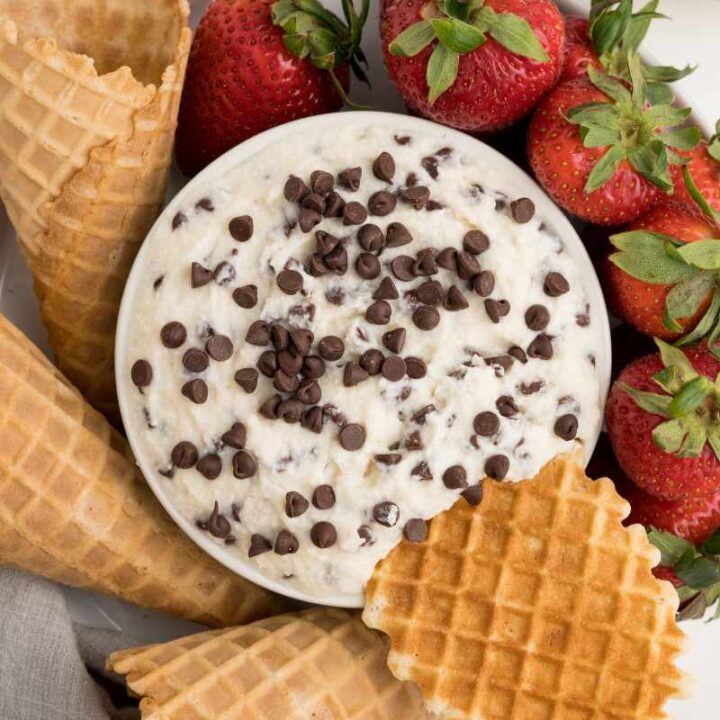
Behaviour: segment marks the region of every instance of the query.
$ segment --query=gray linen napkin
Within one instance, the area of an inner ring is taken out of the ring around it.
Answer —
[[[94,629],[72,624],[62,591],[56,584],[12,570],[0,568],[0,719],[5,720],[123,720],[138,716],[134,709],[116,710],[105,692],[89,675],[88,666],[98,677],[103,676],[105,658],[114,651],[139,644],[134,639],[121,633]]]

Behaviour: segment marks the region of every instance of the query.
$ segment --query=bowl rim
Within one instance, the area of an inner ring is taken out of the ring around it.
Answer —
[[[258,152],[286,138],[335,126],[339,123],[348,126],[380,125],[397,132],[444,133],[444,141],[452,141],[462,153],[480,158],[486,163],[495,165],[501,175],[509,177],[516,195],[530,197],[535,203],[544,222],[562,241],[567,251],[576,263],[594,313],[594,322],[601,324],[602,346],[596,361],[601,393],[601,409],[603,413],[610,386],[612,354],[609,316],[599,280],[587,250],[569,219],[530,176],[506,156],[473,136],[428,120],[398,113],[378,111],[361,111],[323,114],[300,119],[272,128],[241,143],[217,159],[188,182],[167,204],[148,233],[135,259],[124,290],[119,312],[115,340],[115,376],[119,405],[127,436],[137,464],[150,488],[165,510],[185,534],[204,551],[230,570],[261,587],[302,602],[346,608],[361,608],[364,604],[364,594],[326,593],[316,597],[268,577],[250,562],[215,542],[183,516],[164,489],[152,467],[145,457],[132,421],[128,385],[121,382],[118,369],[124,367],[130,317],[145,258],[155,238],[164,231],[169,220],[201,186],[215,181],[226,172],[245,162]],[[591,455],[603,430],[600,426],[596,435],[585,444],[587,461]]]

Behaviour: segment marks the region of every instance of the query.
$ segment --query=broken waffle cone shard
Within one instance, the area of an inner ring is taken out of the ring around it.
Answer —
[[[94,406],[118,421],[113,369],[114,332],[121,296],[135,254],[159,212],[164,198],[180,99],[191,38],[187,0],[0,0],[0,193],[34,277],[43,317],[59,367]]]
[[[376,568],[368,587],[363,621],[390,637],[389,666],[397,678],[418,683],[429,710],[446,719],[500,720],[661,720],[667,700],[689,694],[691,683],[674,664],[687,642],[675,620],[678,598],[671,584],[656,580],[651,571],[660,558],[641,526],[622,527],[630,506],[618,496],[610,479],[588,480],[576,455],[555,458],[534,479],[515,484],[485,481],[482,504],[473,509],[463,500],[432,520],[426,544],[401,543]]]
[[[357,614],[330,608],[317,608],[297,614],[277,616],[245,626],[194,635],[168,643],[118,652],[109,657],[108,670],[127,676],[128,689],[141,699],[140,708],[143,720],[355,720],[429,720],[416,686],[396,680],[387,668],[387,646],[381,635],[365,627]]]
[[[81,396],[18,329],[0,314],[0,565],[12,566],[75,587],[91,589],[213,627],[251,621],[281,610],[281,600],[221,566],[192,543],[163,511],[135,467],[126,441]]]

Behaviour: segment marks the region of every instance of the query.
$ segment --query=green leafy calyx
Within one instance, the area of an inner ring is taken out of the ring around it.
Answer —
[[[427,68],[426,75],[429,91],[429,100],[432,104],[455,83],[458,73],[460,56],[477,50],[491,38],[514,54],[526,57],[541,63],[548,62],[549,58],[542,44],[530,25],[524,18],[512,13],[498,13],[486,5],[483,0],[436,0],[437,16],[424,19],[410,26],[398,35],[390,44],[390,51],[394,56],[413,57],[434,44]]]
[[[349,106],[356,109],[361,108],[349,100],[334,71],[340,66],[349,64],[356,77],[365,82],[369,82],[363,66],[367,64],[361,46],[362,32],[369,13],[370,0],[362,0],[359,13],[355,8],[355,0],[342,0],[344,20],[328,10],[317,0],[278,0],[272,7],[272,23],[284,31],[284,45],[290,53],[302,59],[306,59],[315,66],[328,72],[338,93]]]

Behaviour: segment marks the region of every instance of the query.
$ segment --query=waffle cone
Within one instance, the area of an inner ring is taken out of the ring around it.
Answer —
[[[0,315],[0,562],[72,586],[96,590],[147,607],[209,625],[222,626],[253,620],[280,610],[277,598],[229,571],[198,549],[162,510],[134,466],[125,440],[95,411],[18,329]]]
[[[60,369],[96,408],[118,422],[113,371],[114,332],[121,295],[135,254],[158,213],[163,202],[190,39],[187,0],[0,0],[0,193],[34,277],[50,342]]]
[[[420,687],[429,710],[446,719],[509,720],[658,720],[666,717],[663,708],[669,698],[686,694],[690,681],[674,666],[686,640],[675,621],[678,599],[670,584],[656,580],[650,570],[660,559],[641,526],[622,527],[630,508],[607,479],[594,482],[586,477],[575,456],[563,456],[549,463],[535,479],[516,484],[485,481],[482,504],[473,509],[463,500],[432,521],[428,541],[422,544],[401,543],[377,568],[368,586],[364,622],[390,636],[389,666],[398,679],[415,681]]]
[[[169,643],[119,652],[109,658],[108,669],[126,676],[129,689],[142,699],[140,705],[143,720],[387,720],[428,720],[417,688],[394,678],[386,666],[387,646],[381,636],[365,627],[357,615],[340,610],[325,608],[261,620],[248,626],[190,636]]]

